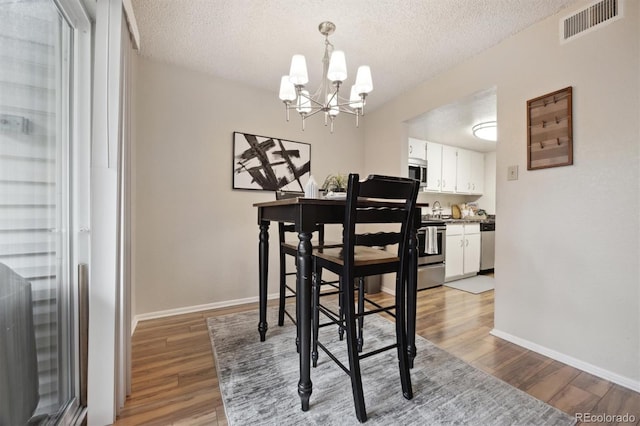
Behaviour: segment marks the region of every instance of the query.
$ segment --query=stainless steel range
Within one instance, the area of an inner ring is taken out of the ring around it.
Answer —
[[[417,288],[419,290],[439,286],[444,283],[445,271],[444,263],[445,259],[446,229],[445,221],[435,220],[422,221],[422,226],[418,231],[418,265]]]

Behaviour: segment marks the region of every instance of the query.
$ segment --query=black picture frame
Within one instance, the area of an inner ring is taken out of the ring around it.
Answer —
[[[233,165],[232,170],[233,176],[232,180],[233,190],[296,191],[304,191],[304,186],[310,177],[311,153],[311,144],[278,138],[239,132],[233,132]]]

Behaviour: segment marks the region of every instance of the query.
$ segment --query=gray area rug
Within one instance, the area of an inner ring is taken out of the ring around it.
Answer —
[[[302,413],[297,392],[299,359],[295,349],[295,327],[289,322],[283,327],[277,327],[277,309],[270,308],[268,314],[269,328],[265,342],[260,342],[257,329],[258,311],[251,311],[207,319],[226,415],[230,425],[357,425],[349,377],[321,351],[318,367],[311,370],[313,388],[309,411]],[[576,423],[572,417],[443,351],[425,339],[416,336],[418,353],[411,373],[414,395],[413,400],[405,400],[402,395],[395,349],[361,360],[363,382],[368,420],[367,425],[439,425],[458,424],[481,425],[571,425]],[[394,324],[376,314],[365,319],[365,351],[394,339]],[[328,345],[346,363],[346,342],[338,340],[336,328],[329,326],[321,329],[322,341],[332,340]]]
[[[495,279],[491,276],[481,275],[477,275],[472,277],[462,279],[445,283],[445,286],[475,294],[477,294],[494,289],[494,281]]]

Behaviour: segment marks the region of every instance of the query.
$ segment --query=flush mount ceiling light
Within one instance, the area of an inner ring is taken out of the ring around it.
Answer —
[[[335,31],[335,24],[325,20],[318,27],[321,34],[325,36],[325,50],[323,60],[323,76],[320,86],[314,94],[310,95],[305,86],[308,82],[308,77],[305,56],[298,54],[294,55],[291,62],[290,73],[281,78],[279,97],[285,104],[287,121],[289,121],[289,110],[294,109],[298,112],[302,119],[302,130],[305,126],[305,119],[320,112],[324,112],[325,126],[330,124],[331,133],[333,131],[334,119],[340,112],[355,115],[357,127],[359,123],[359,117],[364,115],[364,109],[367,94],[371,92],[373,88],[370,67],[365,65],[358,67],[355,84],[351,88],[349,99],[341,97],[340,92],[341,85],[347,78],[347,69],[344,51],[336,50],[327,38]]]
[[[480,139],[491,141],[497,141],[497,121],[488,121],[486,122],[482,122],[477,124],[472,127],[472,131],[474,136]]]

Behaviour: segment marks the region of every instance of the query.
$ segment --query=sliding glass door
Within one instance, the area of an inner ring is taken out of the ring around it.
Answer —
[[[53,0],[9,0],[0,3],[0,424],[19,425],[31,420],[32,424],[55,422],[77,408],[78,379],[77,308],[75,260],[77,220],[72,213],[86,208],[82,201],[73,195],[72,174],[78,169],[73,165],[74,139],[74,73],[74,51],[75,30]]]

